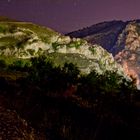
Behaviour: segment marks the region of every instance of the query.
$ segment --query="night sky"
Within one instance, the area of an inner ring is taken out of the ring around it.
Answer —
[[[30,21],[38,24],[47,26],[52,28],[62,33],[66,33],[75,30],[92,25],[99,22],[113,20],[125,20],[136,19],[140,19],[140,0],[0,0],[0,15],[2,16],[6,16],[15,19],[25,21]]]

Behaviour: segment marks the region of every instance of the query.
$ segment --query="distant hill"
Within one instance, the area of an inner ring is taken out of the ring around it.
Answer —
[[[116,42],[117,38],[122,31],[125,27],[127,23],[128,22],[118,21],[108,21],[110,22],[105,22],[93,25],[92,26],[81,29],[67,34],[68,35],[72,37],[83,38],[87,40],[89,42],[93,44],[98,44],[102,46],[104,48],[109,52],[113,54],[113,56],[116,52],[117,54],[117,50],[112,50],[112,46],[114,46]]]

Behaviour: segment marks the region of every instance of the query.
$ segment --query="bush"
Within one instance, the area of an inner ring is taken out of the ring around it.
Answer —
[[[6,63],[2,58],[0,61],[0,68],[6,68],[7,67]]]

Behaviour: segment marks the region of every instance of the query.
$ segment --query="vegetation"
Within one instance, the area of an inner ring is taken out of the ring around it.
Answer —
[[[89,74],[85,75],[81,74],[77,67],[71,63],[66,63],[62,66],[56,66],[52,61],[43,56],[39,56],[41,57],[32,58],[31,61],[23,60],[15,60],[14,63],[8,65],[3,61],[1,59],[1,67],[5,66],[7,67],[0,72],[0,106],[4,106],[12,110],[16,110],[17,113],[29,123],[31,123],[31,126],[40,134],[46,135],[44,139],[51,140],[61,139],[62,140],[73,140],[77,139],[84,140],[86,139],[91,140],[100,140],[105,139],[112,140],[119,140],[127,138],[135,139],[136,135],[139,139],[139,130],[140,126],[135,124],[139,124],[140,115],[138,111],[140,107],[139,104],[140,100],[140,95],[139,91],[135,87],[134,81],[128,81],[121,76],[114,72],[107,72],[102,75],[100,75],[93,71]],[[13,76],[17,73],[16,78],[7,78]]]
[[[71,41],[67,46],[70,48],[74,48],[74,46],[77,50],[83,43],[83,41],[81,40],[77,41]]]
[[[37,133],[40,139],[55,140],[105,140],[103,139],[112,140],[136,139],[135,137],[140,138],[139,132],[140,128],[140,115],[139,113],[140,93],[135,86],[135,80],[131,81],[126,80],[125,78],[112,70],[117,69],[117,65],[110,55],[100,47],[89,45],[85,40],[72,38],[62,36],[50,29],[38,26],[30,23],[12,22],[0,22],[0,32],[2,36],[0,38],[0,88],[0,109],[6,109],[14,110],[16,115],[26,120],[21,126],[19,125],[21,136],[24,135],[22,127],[26,127],[25,124],[30,124],[33,130],[27,131],[26,135],[33,136]],[[10,131],[0,118],[0,130],[2,125],[4,130]],[[96,72],[94,70],[87,74],[83,73],[82,69],[90,70],[94,69],[98,69]],[[112,72],[106,70],[111,64]],[[6,118],[6,125],[9,121],[8,117],[8,121]],[[102,75],[98,74],[97,71],[102,73]],[[24,59],[19,59],[22,55]],[[40,44],[40,48],[36,46]],[[45,54],[45,56],[41,56],[41,54]],[[13,121],[17,117],[13,117]],[[103,56],[102,60],[99,58]],[[11,138],[13,133],[11,131]],[[93,57],[90,51],[92,51]],[[3,116],[3,112],[0,115]]]
[[[21,22],[0,22],[0,33],[13,33],[19,31],[20,31],[27,35],[32,35],[30,34],[36,33],[39,38],[43,41],[47,43],[49,43],[51,38],[54,36],[56,36],[59,34],[55,32],[48,28],[42,27],[31,23]]]

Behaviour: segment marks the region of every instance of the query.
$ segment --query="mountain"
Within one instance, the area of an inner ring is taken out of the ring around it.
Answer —
[[[82,39],[78,38],[72,38],[60,34],[48,28],[36,25],[31,23],[12,21],[1,21],[0,24],[0,139],[5,140],[5,139],[42,140],[85,140],[102,139],[113,140],[117,139],[122,140],[129,138],[139,137],[140,123],[140,113],[138,112],[140,100],[139,92],[132,81],[125,79],[122,67],[114,60],[113,56],[99,45],[93,45]],[[76,64],[76,66],[70,63],[69,62]]]
[[[139,89],[140,87],[140,80],[139,82],[140,76],[140,23],[135,21],[130,23],[129,23],[123,31],[121,35],[120,33],[118,40],[113,48],[122,47],[122,44],[124,44],[123,46],[124,48],[119,52],[115,55],[115,59],[121,64],[126,72],[127,73],[137,79],[137,84]]]
[[[125,72],[133,77],[137,79],[137,84],[139,89],[140,81],[139,83],[140,75],[140,56],[139,58],[140,50],[140,20],[132,20],[134,21],[129,21],[125,22],[121,21],[113,21],[100,23],[77,31],[76,31],[66,34],[72,37],[79,37],[84,39],[93,44],[101,45],[104,48],[113,55],[115,60],[120,64],[121,64]]]
[[[31,23],[21,22],[9,22],[6,21],[2,22],[1,20],[0,25],[0,56],[2,60],[6,61],[6,63],[11,63],[16,59],[23,59],[21,60],[29,59],[33,57],[43,55],[47,56],[47,58],[53,60],[56,64],[57,65],[62,65],[66,62],[71,62],[75,64],[79,67],[81,71],[85,73],[89,73],[90,71],[95,70],[99,73],[102,73],[106,71],[117,71],[122,74],[123,73],[121,67],[114,60],[113,56],[100,46],[98,45],[92,45],[83,39],[71,38],[68,36],[64,36],[48,28],[39,26]]]
[[[112,50],[112,46],[114,46],[116,42],[117,38],[122,31],[126,26],[127,23],[122,21],[113,21],[109,22],[105,22],[94,25],[91,26],[77,31],[76,31],[66,34],[72,37],[84,38],[85,39],[89,42],[93,44],[98,44],[102,46],[104,48],[109,52],[113,54],[113,56],[116,52],[116,49]]]

